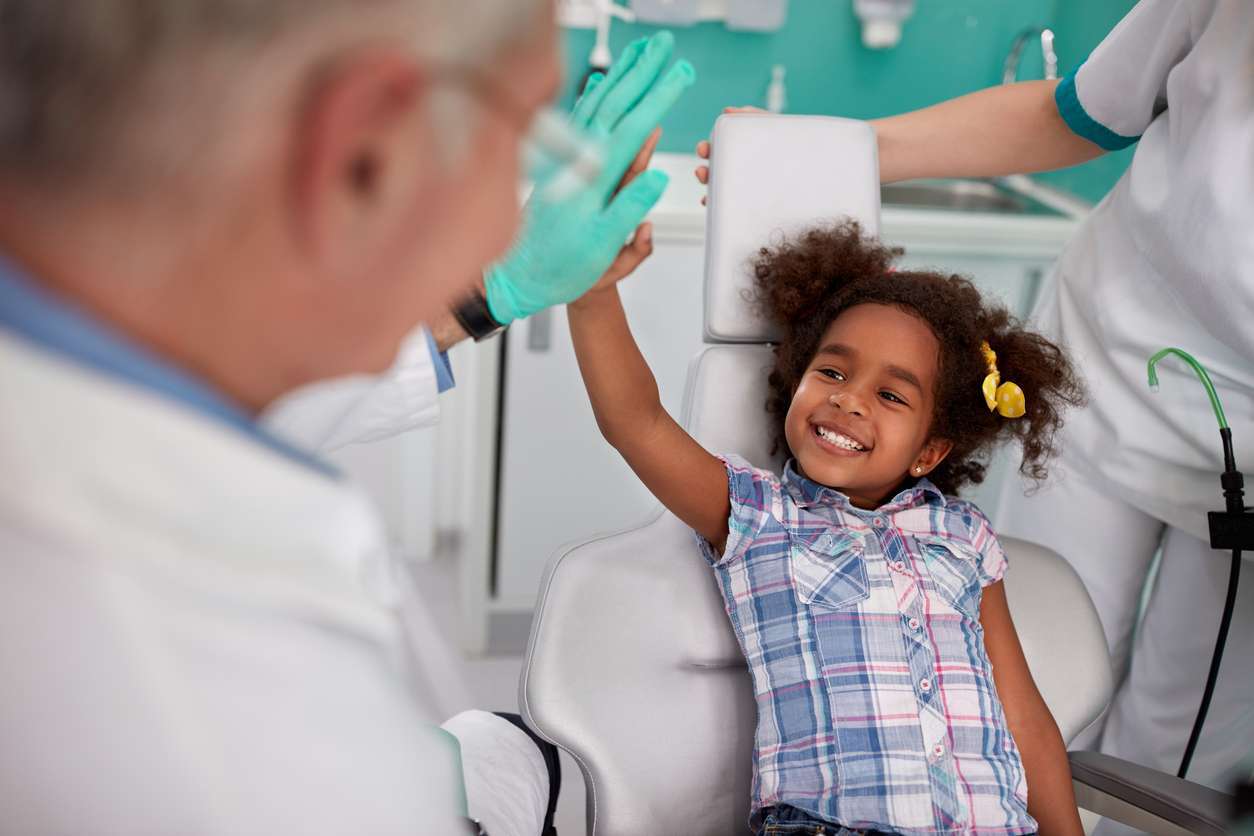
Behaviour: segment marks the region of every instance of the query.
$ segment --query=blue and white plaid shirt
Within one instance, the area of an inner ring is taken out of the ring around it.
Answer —
[[[751,826],[758,828],[764,808],[786,804],[840,825],[913,834],[1023,834],[1038,830],[1028,811],[1025,771],[997,695],[979,621],[982,588],[1002,579],[1007,561],[985,516],[971,503],[946,497],[925,479],[873,512],[855,508],[843,494],[799,476],[790,463],[782,480],[731,455],[727,463],[731,502],[728,542],[721,557],[702,539],[702,551],[716,570],[725,605],[750,668],[758,707]]]

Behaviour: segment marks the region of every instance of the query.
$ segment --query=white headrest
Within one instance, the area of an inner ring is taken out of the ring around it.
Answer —
[[[709,185],[705,287],[705,336],[707,342],[767,342],[774,337],[771,327],[759,316],[752,303],[753,293],[752,261],[760,249],[808,227],[849,217],[860,221],[866,234],[879,235],[880,195],[876,136],[867,122],[832,117],[749,114],[725,114],[717,120],[711,139],[711,177]]]

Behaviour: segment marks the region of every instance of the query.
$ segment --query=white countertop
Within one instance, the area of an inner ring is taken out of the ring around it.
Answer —
[[[881,233],[885,242],[905,247],[908,252],[978,254],[1052,258],[1058,254],[1079,223],[1077,219],[1058,216],[1023,215],[887,206],[882,210]],[[704,239],[705,209],[700,202],[706,188],[695,179],[694,170],[702,161],[693,154],[657,153],[651,166],[670,175],[670,185],[651,215],[658,241],[693,242]]]

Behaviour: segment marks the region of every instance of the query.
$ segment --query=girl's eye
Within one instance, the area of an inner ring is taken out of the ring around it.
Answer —
[[[831,379],[839,381],[843,381],[846,379],[843,373],[837,370],[830,368],[823,368],[818,370],[819,373]]]
[[[906,401],[891,391],[882,391],[880,394],[881,397],[892,402],[904,405],[908,405]]]

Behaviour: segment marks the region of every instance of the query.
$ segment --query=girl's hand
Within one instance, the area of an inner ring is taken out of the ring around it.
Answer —
[[[623,247],[610,267],[586,294],[584,298],[591,297],[615,285],[630,274],[653,253],[652,224],[645,221],[637,230],[631,241]]]
[[[597,282],[586,293],[584,299],[613,286],[633,272],[653,252],[652,223],[647,221],[638,226],[632,239],[620,251],[610,266]],[[648,168],[661,136],[661,128],[656,128],[646,141],[619,183],[616,193],[624,188],[641,173]]]
[[[722,113],[762,113],[767,112],[760,108],[751,106],[725,107]],[[696,147],[696,153],[701,159],[709,160],[711,147],[709,140],[701,140]],[[702,185],[708,185],[709,177],[709,165],[700,165],[694,171],[696,178]],[[707,205],[707,199],[704,195],[701,200],[702,206]]]

